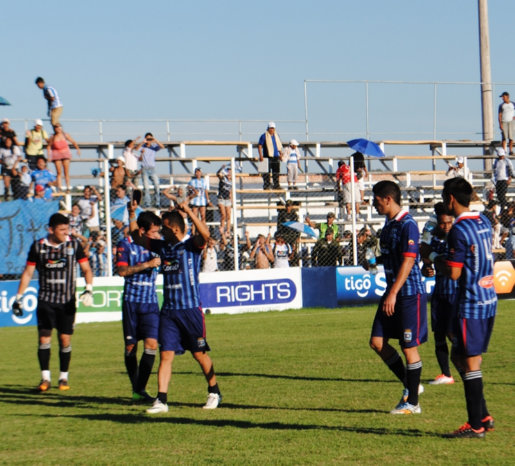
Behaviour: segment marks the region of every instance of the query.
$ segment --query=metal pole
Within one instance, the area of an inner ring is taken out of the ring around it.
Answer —
[[[308,109],[307,90],[307,82],[308,81],[304,80],[304,99],[305,105],[304,103],[305,109],[305,129],[306,141],[309,141],[309,133],[308,114]]]
[[[368,81],[365,82],[366,106],[366,139],[369,139],[369,94]]]
[[[107,261],[107,276],[112,278],[113,274],[112,246],[111,231],[111,221],[110,198],[109,164],[109,160],[114,157],[114,148],[113,144],[108,144],[108,158],[103,160],[104,182],[104,203],[106,222],[106,241],[107,245],[106,249]]]
[[[232,224],[233,228],[233,237],[234,259],[234,269],[235,271],[239,270],[239,248],[237,230],[237,220],[236,197],[236,186],[235,165],[235,161],[232,157],[230,161],[231,173],[231,180],[232,202],[232,210],[233,220]]]

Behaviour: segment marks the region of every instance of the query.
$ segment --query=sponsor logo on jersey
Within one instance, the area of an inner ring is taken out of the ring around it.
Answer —
[[[494,276],[490,275],[492,276],[486,276],[481,278],[478,283],[480,287],[485,288],[492,288],[494,285]]]
[[[50,260],[45,264],[45,268],[50,269],[61,269],[65,268],[67,264],[66,259],[67,258],[59,258],[61,259]]]
[[[404,332],[404,342],[408,343],[412,341],[412,330],[410,329],[405,329]]]
[[[180,265],[179,261],[173,260],[164,260],[162,265],[162,269],[164,273],[177,272],[180,270]]]

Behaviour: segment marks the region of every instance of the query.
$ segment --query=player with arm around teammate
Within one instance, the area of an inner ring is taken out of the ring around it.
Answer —
[[[167,395],[174,357],[189,350],[200,366],[208,384],[208,397],[204,409],[216,409],[222,400],[211,358],[207,355],[210,349],[206,339],[206,330],[203,312],[200,305],[199,280],[201,254],[210,236],[208,227],[198,217],[187,204],[183,203],[178,206],[178,210],[162,213],[164,240],[153,240],[142,238],[137,232],[133,233],[135,241],[161,256],[163,279],[163,304],[161,309],[159,326],[160,362],[158,373],[158,395],[152,407],[147,410],[148,414],[168,413]],[[180,210],[187,214],[195,226],[195,235],[187,236],[185,222]],[[135,204],[130,207],[131,225],[131,232],[135,231],[137,226],[133,221]]]
[[[38,356],[41,372],[41,381],[37,389],[41,392],[46,392],[51,388],[50,363],[51,334],[53,327],[57,329],[60,349],[59,356],[60,363],[59,390],[69,390],[68,375],[72,347],[71,342],[76,312],[76,303],[75,298],[77,265],[78,263],[86,282],[86,290],[82,293],[80,298],[85,306],[91,306],[93,302],[92,297],[92,285],[93,275],[86,255],[79,241],[69,236],[69,218],[57,212],[50,217],[48,227],[48,236],[32,243],[28,256],[27,263],[21,277],[16,298],[13,304],[13,313],[18,316],[23,314],[22,297],[31,280],[36,269],[39,275],[39,285],[37,311],[37,319],[39,343]]]
[[[483,353],[487,350],[493,327],[497,308],[497,297],[494,286],[492,244],[492,228],[487,218],[478,212],[470,212],[469,207],[473,192],[472,186],[462,178],[454,178],[445,181],[442,197],[447,209],[455,215],[456,220],[448,235],[448,255],[446,260],[436,260],[437,268],[452,279],[458,281],[457,315],[454,320],[454,337],[451,358],[464,383],[468,420],[462,427],[445,436],[453,438],[483,438],[487,430],[493,430],[494,424],[492,416],[488,412],[483,393],[483,384],[481,366]]]
[[[373,185],[373,204],[379,214],[386,216],[386,222],[380,236],[381,256],[385,271],[387,287],[379,303],[371,332],[370,345],[404,385],[403,396],[391,414],[417,414],[422,412],[417,397],[422,390],[420,383],[422,364],[418,350],[418,346],[427,340],[426,294],[422,283],[420,270],[417,264],[419,257],[419,233],[417,224],[408,212],[401,208],[401,190],[395,182],[385,180]],[[390,338],[398,339],[407,363],[406,367],[397,351],[389,343]]]
[[[132,386],[132,400],[137,401],[155,401],[146,391],[146,386],[152,370],[158,345],[159,307],[156,290],[157,271],[161,263],[161,258],[134,242],[129,236],[119,242],[117,246],[117,270],[119,275],[125,278],[122,311],[122,321],[125,346],[125,364]],[[160,239],[161,219],[151,211],[141,212],[137,221],[139,235],[152,239]],[[138,367],[137,356],[138,340],[144,340],[144,349]]]

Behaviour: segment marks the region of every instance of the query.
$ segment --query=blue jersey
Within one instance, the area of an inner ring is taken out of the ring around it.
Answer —
[[[435,287],[433,293],[439,295],[456,295],[458,288],[458,282],[442,274],[437,271],[435,277]],[[441,239],[433,236],[430,244],[431,252],[434,252],[439,255],[446,254],[448,253],[448,245],[446,239]]]
[[[410,296],[418,294],[425,294],[421,272],[417,264],[419,260],[419,232],[417,224],[408,212],[402,211],[394,218],[387,221],[380,235],[380,246],[386,278],[387,286],[387,291],[390,289],[395,281],[403,261],[405,257],[411,257],[415,258],[415,264],[412,268],[405,282],[399,292],[399,296]]]
[[[55,175],[47,169],[39,170],[41,169],[37,169],[32,172],[31,176],[33,182],[34,180],[35,185],[42,185],[45,189],[45,199],[49,199],[52,198],[52,191],[49,183],[56,180],[56,175]]]
[[[163,289],[164,299],[162,309],[166,311],[183,310],[200,307],[199,278],[202,248],[197,247],[193,236],[188,238],[176,244],[172,244],[161,240],[151,240],[150,245],[151,250],[160,255],[162,263],[161,268],[163,275]]]
[[[124,300],[135,303],[157,303],[156,285],[157,271],[155,268],[150,269],[125,277],[124,290]],[[117,246],[117,266],[134,266],[148,261],[155,257],[153,253],[142,247],[134,243],[131,237],[127,237],[119,242]]]
[[[462,272],[458,282],[459,290],[458,305],[459,317],[464,318],[486,319],[495,315],[497,304],[497,297],[494,286],[492,244],[492,232],[491,225],[486,217],[476,212],[466,212],[458,216],[448,236],[448,244],[449,250],[447,262],[447,266],[462,268]]]

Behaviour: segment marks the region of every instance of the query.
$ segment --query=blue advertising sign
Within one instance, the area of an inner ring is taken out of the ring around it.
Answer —
[[[2,282],[0,296],[0,327],[19,326],[36,325],[37,293],[38,295],[38,284],[37,280],[33,280],[29,284],[23,297],[23,315],[19,317],[14,316],[11,311],[13,302],[15,299],[19,283],[16,281],[10,281]]]
[[[0,213],[0,243],[2,246],[0,249],[0,274],[21,274],[25,266],[28,251],[33,241],[46,235],[46,229],[49,217],[59,209],[59,201],[52,201],[36,203],[23,200],[17,200],[3,203]]]

